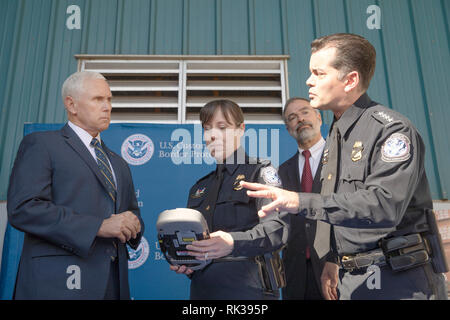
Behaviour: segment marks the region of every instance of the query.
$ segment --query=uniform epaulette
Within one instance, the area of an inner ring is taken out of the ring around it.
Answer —
[[[394,114],[390,113],[387,111],[378,111],[380,110],[372,112],[372,115],[374,118],[386,126],[397,122],[402,122],[401,120],[396,118]]]

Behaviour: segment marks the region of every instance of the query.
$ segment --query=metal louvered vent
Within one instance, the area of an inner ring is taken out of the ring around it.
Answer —
[[[136,56],[110,55],[106,56],[84,55],[76,55],[79,62],[79,70],[90,70],[102,73],[108,80],[113,95],[112,106],[112,122],[198,123],[199,109],[209,101],[216,99],[230,99],[238,103],[243,110],[247,123],[282,123],[281,115],[283,106],[287,98],[288,89],[287,82],[287,56]]]

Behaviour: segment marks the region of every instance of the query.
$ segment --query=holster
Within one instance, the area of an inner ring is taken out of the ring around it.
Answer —
[[[419,233],[384,239],[381,240],[381,246],[387,262],[389,264],[393,271],[401,271],[413,268],[429,262],[429,250],[422,237]]]
[[[426,210],[427,223],[429,227],[429,232],[424,234],[425,239],[429,246],[431,251],[432,266],[435,273],[445,273],[449,271],[441,236],[437,225],[436,218],[434,212],[430,209]]]
[[[401,271],[409,269],[431,262],[434,272],[439,273],[444,273],[448,271],[448,266],[446,261],[441,238],[437,225],[434,213],[431,209],[423,209],[426,219],[425,224],[423,221],[407,229],[396,231],[394,236],[388,237],[380,240],[380,246],[383,251],[387,262],[394,271]]]
[[[286,287],[286,280],[284,266],[280,254],[281,249],[270,253],[267,253],[262,256],[255,257],[255,260],[258,265],[259,269],[259,273],[265,294],[276,295],[279,289]]]

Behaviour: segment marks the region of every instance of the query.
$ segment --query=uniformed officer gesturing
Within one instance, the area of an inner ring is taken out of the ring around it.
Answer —
[[[315,39],[311,44],[310,75],[307,81],[311,106],[323,110],[331,110],[334,114],[334,120],[328,136],[322,160],[323,168],[321,173],[322,187],[321,194],[295,193],[276,188],[244,182],[240,184],[253,191],[248,191],[249,196],[260,198],[269,198],[274,201],[260,210],[261,217],[277,211],[304,214],[307,218],[325,221],[333,225],[334,248],[340,257],[339,286],[340,299],[446,299],[445,283],[442,274],[446,269],[442,256],[442,247],[432,211],[432,202],[424,166],[425,149],[423,141],[413,124],[404,116],[371,100],[366,93],[375,69],[376,52],[373,46],[363,37],[351,34],[336,34]],[[329,290],[334,290],[335,276],[331,274],[321,280],[328,283]]]
[[[245,125],[242,111],[237,104],[229,100],[215,100],[206,104],[200,111],[200,118],[204,131],[204,138],[208,149],[217,162],[216,170],[197,181],[190,190],[187,207],[200,211],[207,221],[210,232],[210,239],[197,241],[188,246],[189,254],[201,260],[214,259],[204,269],[193,271],[185,266],[171,266],[171,270],[189,275],[191,279],[190,299],[279,299],[279,288],[283,286],[284,276],[282,268],[271,268],[281,262],[277,251],[287,242],[288,234],[287,220],[290,216],[286,213],[274,215],[260,220],[258,210],[270,200],[249,198],[245,191],[239,183],[243,180],[253,181],[272,186],[282,186],[276,170],[269,162],[248,157],[240,145],[240,140],[244,133]]]

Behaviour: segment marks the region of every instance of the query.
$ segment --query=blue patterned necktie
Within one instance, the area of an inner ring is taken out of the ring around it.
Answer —
[[[105,153],[101,146],[100,142],[95,138],[93,138],[90,145],[94,147],[97,158],[97,163],[100,170],[103,176],[110,196],[115,203],[116,197],[116,186],[114,182],[112,171],[108,161]]]

